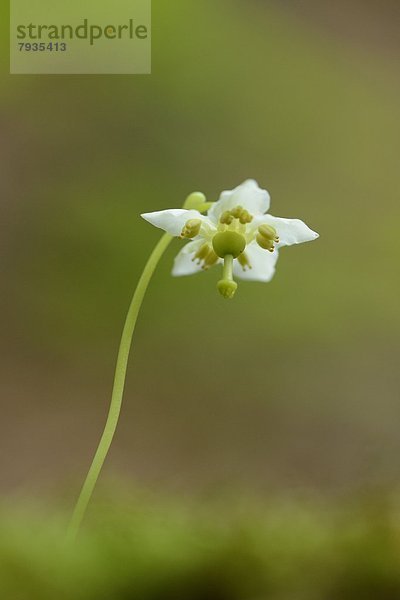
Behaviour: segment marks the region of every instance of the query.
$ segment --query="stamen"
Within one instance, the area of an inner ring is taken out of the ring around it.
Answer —
[[[220,223],[222,224],[231,225],[232,222],[234,217],[233,216],[229,211],[225,211],[221,216],[220,219]]]
[[[258,230],[259,234],[265,238],[275,242],[278,243],[279,241],[279,237],[278,237],[276,229],[272,226],[267,224],[263,224],[259,226]]]
[[[208,269],[212,266],[217,262],[219,257],[217,255],[214,251],[210,248],[207,256],[205,257],[204,262],[203,269]]]
[[[180,237],[183,238],[191,238],[195,237],[199,234],[201,226],[201,220],[199,219],[191,219],[186,222],[186,223],[182,230]]]
[[[259,246],[263,249],[273,252],[275,248],[274,243],[273,241],[268,239],[264,237],[260,234],[256,235],[256,240]]]
[[[237,219],[243,226],[253,221],[253,216],[245,209],[241,206],[238,206],[230,210],[228,210],[223,213],[220,218],[220,224],[232,225],[233,219]]]
[[[243,270],[244,271],[252,269],[252,267],[245,252],[243,252],[237,259]]]
[[[259,232],[256,238],[258,245],[262,248],[271,252],[274,252],[275,248],[274,242],[279,244],[279,238],[277,234],[276,229],[270,225],[264,224],[259,226],[258,231]]]
[[[211,250],[211,247],[206,243],[204,243],[196,253],[193,258],[192,260],[193,262],[197,261],[200,265],[203,261],[208,255]]]
[[[241,215],[244,210],[242,206],[238,206],[231,210],[231,214],[234,218],[239,219]]]
[[[204,243],[196,253],[192,259],[192,262],[197,262],[198,265],[202,265],[202,268],[205,270],[209,269],[212,266],[218,261],[218,257],[215,253],[211,246],[207,243]]]
[[[239,218],[240,223],[245,224],[243,225],[250,223],[253,219],[252,215],[245,210],[243,210]]]

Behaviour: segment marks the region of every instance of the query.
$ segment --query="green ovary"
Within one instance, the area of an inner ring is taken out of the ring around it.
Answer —
[[[225,256],[230,255],[236,258],[245,250],[246,244],[246,240],[244,236],[237,232],[228,230],[223,232],[217,233],[213,238],[212,243],[215,254],[221,258],[225,258]]]

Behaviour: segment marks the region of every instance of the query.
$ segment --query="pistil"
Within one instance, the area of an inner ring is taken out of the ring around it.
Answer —
[[[224,257],[223,274],[223,279],[220,280],[217,285],[217,289],[224,298],[228,299],[232,299],[237,289],[237,283],[233,279],[233,263],[234,257],[228,254]]]

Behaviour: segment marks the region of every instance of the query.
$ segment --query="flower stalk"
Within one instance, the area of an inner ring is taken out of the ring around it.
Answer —
[[[155,247],[146,264],[137,286],[129,308],[122,334],[117,360],[111,401],[108,415],[102,436],[93,460],[82,488],[71,519],[67,533],[67,541],[74,541],[78,533],[100,473],[110,448],[116,429],[120,415],[125,384],[128,360],[132,343],[133,336],[138,316],[144,297],[153,274],[161,258],[173,239],[170,235],[164,234]]]
[[[137,319],[148,287],[157,265],[173,239],[173,235],[165,233],[156,245],[145,266],[134,293],[128,312],[124,326],[120,343],[116,366],[111,400],[108,414],[103,433],[74,509],[67,532],[67,542],[72,542],[76,539],[102,468],[109,452],[119,420],[121,409],[126,378],[127,366]],[[205,196],[198,191],[188,196],[184,204],[184,210],[196,210],[199,214],[206,211],[211,207],[212,203],[206,202]]]

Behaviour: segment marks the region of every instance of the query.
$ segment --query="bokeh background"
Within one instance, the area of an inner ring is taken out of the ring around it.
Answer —
[[[399,205],[398,162],[400,143],[398,2],[350,0],[326,1],[155,0],[153,6],[153,74],[149,76],[8,76],[8,11],[2,7],[1,141],[1,387],[0,454],[1,492],[4,498],[57,498],[72,506],[95,449],[107,412],[119,337],[129,302],[142,268],[160,233],[139,218],[141,212],[180,206],[189,192],[200,189],[212,200],[251,176],[272,193],[272,215],[302,218],[322,236],[317,242],[282,250],[276,276],[270,284],[241,283],[235,301],[225,302],[215,291],[218,272],[172,280],[169,272],[180,243],[175,241],[154,277],[137,326],[121,422],[103,474],[103,483],[119,480],[159,494],[190,499],[243,494],[267,503],[269,496],[290,498],[306,494],[333,505],[355,495],[396,489],[400,476],[399,332]]]

